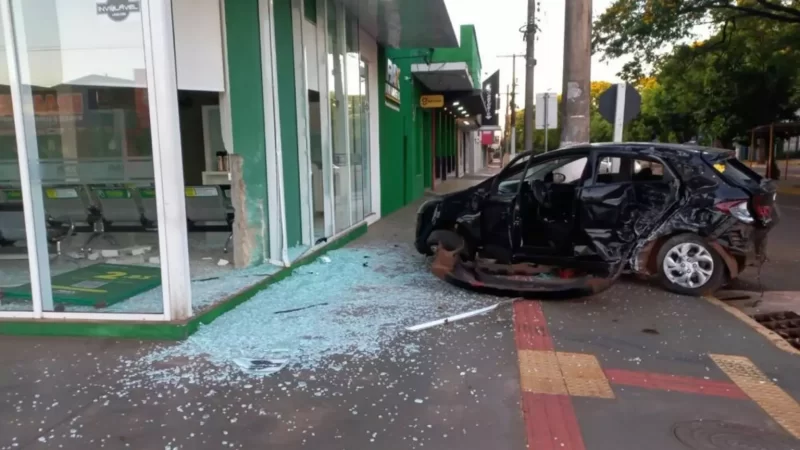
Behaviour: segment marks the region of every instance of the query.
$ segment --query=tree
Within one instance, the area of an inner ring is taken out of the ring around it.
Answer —
[[[704,50],[717,50],[713,47],[722,46],[736,35],[741,22],[755,19],[768,26],[794,27],[796,33],[800,26],[800,0],[617,0],[594,22],[592,43],[594,51],[603,53],[604,58],[619,58],[627,55],[632,59],[624,65],[622,75],[629,80],[641,79],[646,73],[645,65],[653,68],[670,45],[683,43],[688,44],[697,38],[699,27],[708,26],[717,38],[714,46],[705,46]]]
[[[641,122],[662,138],[684,142],[695,136],[707,145],[716,140],[729,149],[735,139],[746,137],[748,128],[790,118],[800,106],[800,69],[800,52],[797,45],[799,36],[797,26],[764,21],[760,19],[747,18],[739,20],[737,34],[730,36],[716,35],[704,42],[676,46],[671,53],[663,57],[657,67],[657,82],[647,98],[644,94]],[[724,51],[708,49],[721,43],[724,38]]]

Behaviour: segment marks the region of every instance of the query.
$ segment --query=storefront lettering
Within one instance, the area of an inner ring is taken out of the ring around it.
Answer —
[[[140,5],[139,1],[131,0],[108,0],[104,3],[97,3],[97,15],[107,15],[111,20],[120,22],[128,18],[131,13],[140,12]]]

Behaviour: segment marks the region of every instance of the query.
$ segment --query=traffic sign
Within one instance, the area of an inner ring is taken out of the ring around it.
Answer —
[[[631,85],[626,83],[613,85],[603,92],[598,99],[598,108],[602,117],[613,124],[616,117],[617,99],[618,95],[617,91],[619,86],[625,85],[624,97],[623,120],[623,125],[627,124],[637,117],[640,112],[641,104],[641,97],[637,90]]]
[[[420,99],[420,106],[423,108],[442,108],[444,105],[444,95],[423,95]]]

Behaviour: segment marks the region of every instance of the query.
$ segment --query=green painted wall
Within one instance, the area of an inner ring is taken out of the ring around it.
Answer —
[[[265,139],[260,37],[260,26],[258,0],[225,0],[225,10],[227,49],[229,73],[233,144],[233,152],[243,156],[247,162],[243,170],[244,187],[246,198],[246,226],[253,230],[252,236],[261,236],[262,230],[268,229],[266,211],[267,189]],[[263,264],[267,243],[265,235],[263,240],[258,238],[252,253],[253,257],[249,264]]]
[[[382,215],[387,215],[411,203],[422,196],[426,187],[430,187],[433,171],[432,156],[433,158],[431,115],[438,114],[435,129],[436,155],[440,156],[455,155],[457,143],[455,120],[452,115],[426,111],[419,107],[419,98],[426,90],[411,74],[411,66],[416,63],[467,62],[476,89],[480,87],[481,63],[474,26],[466,25],[461,27],[461,46],[454,48],[420,49],[395,49],[379,47],[379,89],[383,97],[387,57],[401,69],[400,85],[401,101],[397,111],[387,106],[382,98],[379,112],[381,144],[381,189]]]
[[[405,203],[405,156],[403,152],[403,114],[399,111],[387,106],[388,101],[384,98],[387,63],[386,49],[382,46],[378,46],[378,75],[379,101],[380,151],[381,207],[382,217],[402,207]]]
[[[301,244],[302,236],[302,225],[299,162],[299,149],[297,127],[296,87],[295,82],[291,0],[274,0],[273,6],[277,72],[283,177],[287,242],[289,248],[295,247]]]

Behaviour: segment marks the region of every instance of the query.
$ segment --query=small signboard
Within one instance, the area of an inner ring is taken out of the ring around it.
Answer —
[[[558,128],[558,114],[557,95],[552,93],[541,93],[536,94],[535,109],[535,129],[554,129]]]
[[[389,59],[387,57],[387,67],[385,85],[385,98],[390,101],[398,105],[400,104],[400,82],[401,72],[400,68]]]
[[[443,108],[445,103],[443,95],[423,95],[420,99],[420,106],[423,108]]]

